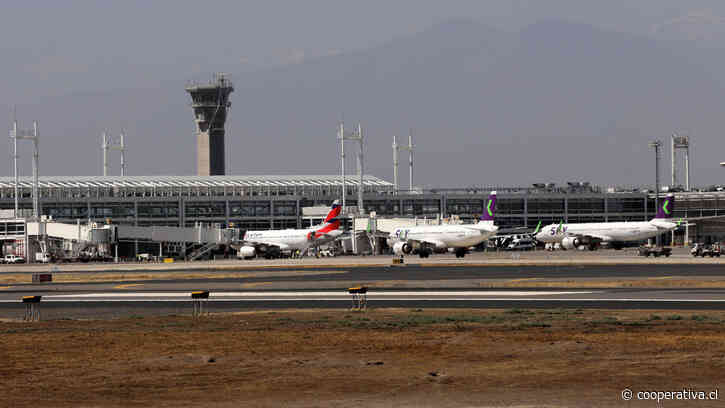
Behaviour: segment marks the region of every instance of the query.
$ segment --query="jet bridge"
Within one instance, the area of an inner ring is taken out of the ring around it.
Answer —
[[[56,259],[79,259],[83,260],[98,259],[107,259],[114,257],[111,250],[117,250],[118,244],[133,242],[137,248],[139,242],[165,244],[171,247],[183,248],[183,255],[187,255],[186,249],[191,250],[191,258],[199,257],[212,251],[220,245],[229,245],[239,242],[240,230],[200,224],[194,227],[169,227],[157,226],[141,227],[78,221],[74,224],[56,222],[50,218],[43,217],[40,221],[31,221],[24,219],[0,219],[0,242],[3,254],[14,254],[22,256],[31,263],[36,260],[46,262]]]

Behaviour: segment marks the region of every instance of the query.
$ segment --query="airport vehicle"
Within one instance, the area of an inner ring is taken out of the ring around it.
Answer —
[[[434,249],[442,250],[455,247],[456,258],[463,258],[469,247],[480,244],[496,233],[498,229],[493,223],[495,210],[496,192],[492,191],[488,197],[484,211],[478,223],[474,224],[450,225],[430,225],[407,228],[397,228],[388,236],[388,243],[393,249],[394,254],[400,256],[417,252],[421,258],[427,258],[432,254]]]
[[[658,247],[640,246],[638,249],[638,255],[647,257],[651,256],[658,257],[662,256],[669,257],[671,254],[672,249],[668,247]]]
[[[699,256],[704,257],[708,256],[711,257],[720,257],[721,252],[721,248],[719,244],[713,244],[708,246],[701,243],[696,243],[693,247],[690,252],[695,258]]]
[[[337,254],[334,249],[331,249],[327,248],[329,249],[323,249],[319,251],[318,255],[321,257],[333,257],[337,256]]]
[[[536,247],[535,240],[528,238],[520,238],[512,241],[506,248],[506,250],[514,251],[519,250],[532,250]]]
[[[3,263],[10,264],[25,263],[25,259],[21,256],[14,255],[12,254],[7,254],[9,255],[5,255],[3,259]]]
[[[311,247],[320,245],[330,242],[341,235],[340,222],[337,218],[340,214],[341,208],[337,199],[332,205],[330,210],[322,224],[306,229],[293,229],[258,231],[247,231],[243,238],[243,245],[238,251],[238,258],[249,259],[259,256],[263,256],[267,259],[278,258],[285,252],[293,252],[297,250],[303,253]]]
[[[35,255],[35,261],[41,263],[47,263],[52,262],[53,258],[50,254],[42,252],[36,252]]]
[[[593,223],[567,224],[562,223],[549,225],[543,228],[536,236],[537,241],[547,243],[560,243],[563,249],[570,249],[581,248],[595,250],[602,242],[606,242],[615,248],[621,248],[623,242],[644,240],[678,228],[678,224],[672,221],[671,216],[674,206],[674,195],[670,194],[662,202],[654,219],[641,222],[615,222]]]

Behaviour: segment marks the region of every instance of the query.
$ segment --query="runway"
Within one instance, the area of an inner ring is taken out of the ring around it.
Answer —
[[[367,295],[369,308],[573,308],[677,310],[725,310],[725,289],[622,289],[582,290],[370,290]],[[45,319],[72,318],[102,318],[180,314],[189,314],[192,308],[190,292],[179,291],[167,292],[152,292],[138,291],[121,293],[110,291],[87,293],[61,294],[37,291],[33,293],[42,295],[41,309]],[[310,290],[306,291],[239,291],[211,292],[207,304],[207,310],[213,313],[279,309],[345,309],[352,306],[352,297],[345,290],[325,291]],[[0,303],[0,317],[11,318],[21,316],[24,309],[19,296],[12,299],[5,293]]]
[[[132,271],[76,270],[69,272],[62,270],[53,274],[61,277],[65,274],[86,274],[90,276],[94,274],[109,273],[131,276],[144,273],[162,277],[165,282],[177,273],[196,274],[204,274],[206,280],[232,273],[245,274],[244,282],[271,281],[298,282],[311,281],[328,281],[339,280],[344,273],[344,279],[361,281],[397,279],[415,281],[448,279],[502,279],[545,278],[550,279],[573,278],[627,278],[679,276],[683,277],[702,276],[725,276],[725,265],[717,263],[689,264],[668,264],[650,263],[648,264],[614,264],[596,265],[580,264],[568,265],[552,264],[530,265],[419,265],[415,264],[399,266],[389,265],[364,266],[348,265],[304,267],[296,266],[283,266],[271,268],[246,268],[242,270],[218,270],[198,269],[191,266],[187,269],[170,271],[140,268]],[[24,272],[6,272],[4,274],[19,274]]]
[[[588,282],[605,279],[711,279],[725,275],[722,264],[652,264],[643,265],[441,266],[372,266],[352,267],[347,265],[312,268],[286,268],[247,270],[235,278],[221,272],[189,270],[189,274],[204,278],[182,279],[176,277],[180,272],[154,272],[163,278],[140,280],[126,279],[122,281],[36,284],[0,284],[0,318],[15,318],[22,316],[23,306],[19,299],[26,295],[43,295],[41,306],[45,318],[98,318],[179,314],[189,314],[191,309],[190,291],[207,290],[211,292],[207,309],[213,312],[226,312],[280,309],[349,308],[352,302],[347,287],[363,284],[371,288],[367,294],[370,308],[561,308],[725,310],[725,288],[608,288],[576,287],[576,281]],[[482,285],[496,282],[520,282],[521,288],[487,289]],[[529,282],[534,282],[540,279],[562,282],[562,287],[524,287]]]

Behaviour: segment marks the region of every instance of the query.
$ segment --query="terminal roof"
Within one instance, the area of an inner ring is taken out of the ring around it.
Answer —
[[[262,187],[269,186],[273,187],[316,186],[342,186],[342,178],[337,175],[270,175],[248,176],[230,176],[80,176],[76,177],[64,176],[39,177],[39,188],[59,188],[66,187],[87,188],[104,187],[108,188],[119,187],[249,187],[255,186]],[[392,183],[366,174],[363,179],[363,185],[370,187],[393,187]],[[14,188],[14,177],[0,177],[0,188]],[[32,187],[32,177],[19,177],[19,187]],[[346,185],[357,185],[359,180],[357,176],[346,177]]]

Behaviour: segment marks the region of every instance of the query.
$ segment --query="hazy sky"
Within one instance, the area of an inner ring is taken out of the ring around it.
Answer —
[[[432,1],[428,0],[366,1],[312,0],[302,1],[45,1],[4,1],[0,18],[0,51],[4,79],[0,83],[0,102],[6,106],[16,103],[25,103],[45,96],[92,90],[153,86],[163,79],[186,79],[197,74],[246,67],[250,69],[299,61],[303,58],[374,46],[398,36],[408,35],[449,19],[464,17],[503,29],[514,30],[541,19],[559,19],[582,22],[620,31],[648,34],[658,25],[691,14],[725,16],[725,1],[642,0],[638,1],[618,0],[598,1],[564,0]]]
[[[0,48],[2,75],[0,86],[0,124],[8,130],[13,105],[42,107],[48,100],[86,93],[162,88],[164,84],[208,77],[209,72],[223,71],[239,73],[264,70],[274,66],[294,64],[319,56],[334,55],[384,44],[395,38],[409,36],[451,19],[466,18],[506,31],[514,32],[536,21],[552,19],[586,23],[609,30],[668,40],[692,40],[691,47],[725,48],[725,1],[637,0],[617,0],[599,1],[561,0],[431,1],[427,0],[367,1],[314,0],[300,1],[129,1],[4,1],[0,17]],[[68,130],[51,128],[57,124],[33,111],[19,110],[18,117],[27,123],[36,118],[45,124],[45,134],[64,133]],[[61,161],[78,160],[72,157],[49,157],[41,151],[45,174],[65,173]],[[120,123],[128,120],[129,112],[111,112],[107,115]],[[165,163],[162,158],[151,171],[162,175]],[[87,173],[96,174],[98,157],[94,157]],[[10,175],[9,166],[0,166],[0,176]],[[73,120],[80,122],[93,120],[80,113]],[[194,145],[190,138],[186,155],[192,158]],[[89,143],[97,143],[98,134],[88,134]],[[327,119],[331,124],[340,112],[332,112]],[[328,173],[335,173],[339,170],[331,162]],[[234,102],[245,96],[238,93],[231,96]],[[191,127],[191,110],[186,113]],[[234,126],[242,127],[240,118]],[[295,169],[282,169],[292,174]]]

